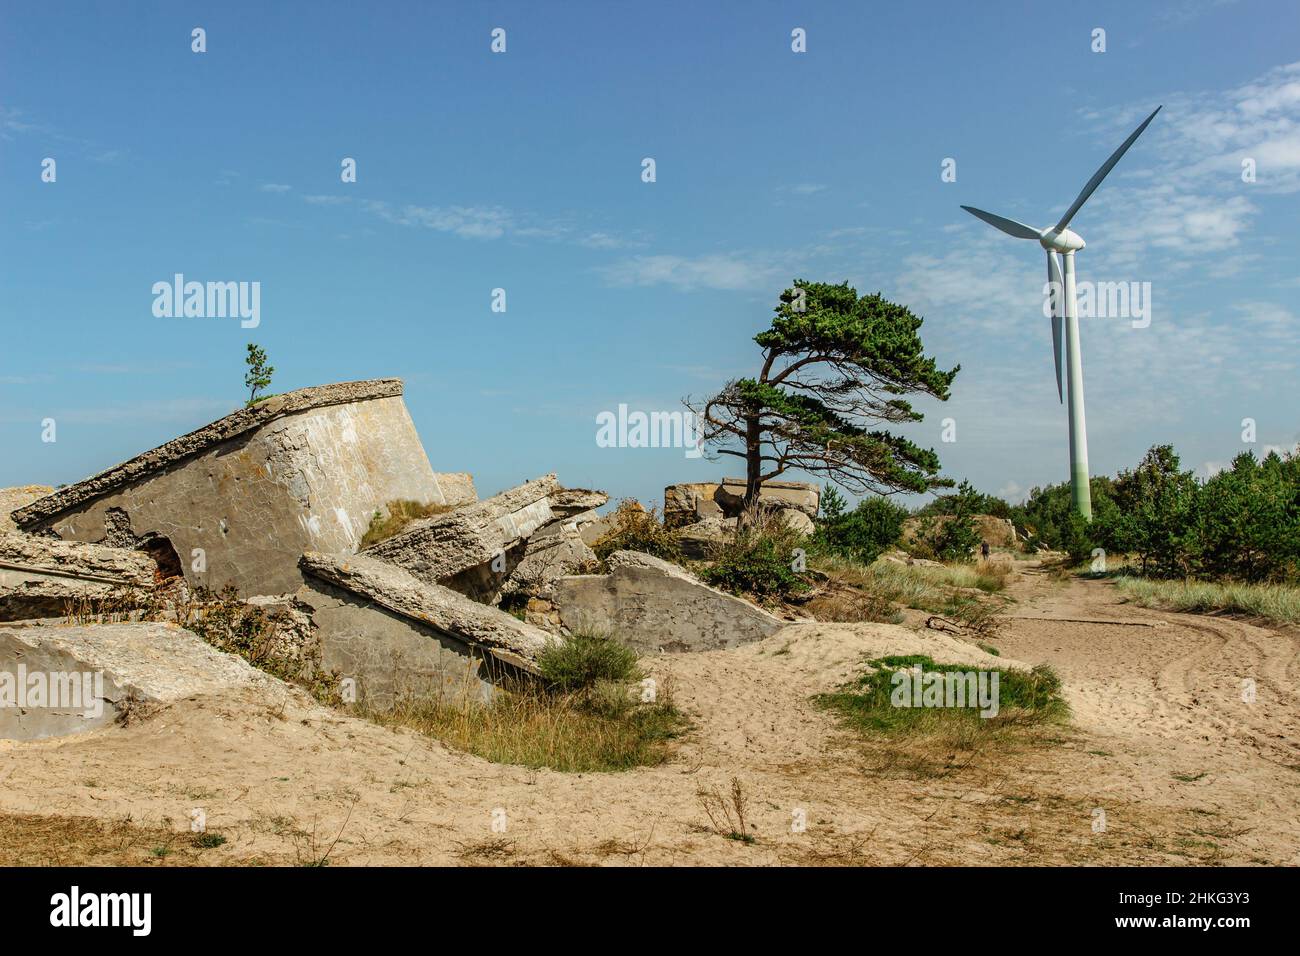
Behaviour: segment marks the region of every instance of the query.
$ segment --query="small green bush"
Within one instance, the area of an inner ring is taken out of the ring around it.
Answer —
[[[1029,721],[1064,720],[1069,714],[1069,707],[1062,695],[1060,678],[1050,666],[1039,665],[1028,671],[957,664],[939,664],[927,655],[897,655],[867,661],[868,671],[835,693],[821,695],[815,700],[823,706],[836,711],[859,729],[882,733],[910,732],[939,720],[977,721],[992,727],[1002,724]],[[998,714],[990,718],[981,717],[977,707],[895,707],[892,702],[894,687],[893,674],[920,664],[924,672],[955,671],[996,671],[999,675]]]
[[[544,681],[554,690],[564,693],[591,689],[601,682],[625,682],[638,679],[640,675],[635,652],[606,635],[592,632],[577,632],[566,641],[554,641],[545,648],[538,658],[538,667]]]
[[[801,574],[795,571],[796,551],[805,542],[798,533],[783,523],[772,521],[760,527],[742,529],[729,541],[721,545],[715,554],[713,563],[699,572],[705,582],[732,593],[752,596],[762,601],[784,600],[807,591],[811,587]]]
[[[823,507],[814,537],[814,544],[820,550],[869,565],[899,540],[908,514],[906,509],[883,497],[864,498],[853,511],[843,511],[842,498],[829,485],[822,501],[830,500],[830,507]]]
[[[678,540],[659,520],[655,509],[645,510],[636,500],[628,499],[620,503],[614,514],[615,526],[593,544],[593,550],[599,560],[603,562],[615,551],[624,550],[638,551],[679,564],[683,558]]]

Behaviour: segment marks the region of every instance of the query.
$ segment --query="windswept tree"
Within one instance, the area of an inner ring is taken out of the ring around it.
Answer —
[[[860,297],[846,282],[837,285],[796,280],[780,297],[771,327],[755,336],[764,358],[757,377],[732,380],[701,406],[688,399],[685,404],[699,417],[701,443],[712,453],[741,457],[746,463],[745,511],[752,514],[762,485],[793,469],[818,475],[854,493],[923,492],[953,484],[940,476],[938,455],[878,426],[920,421],[923,417],[903,396],[920,393],[945,401],[959,366],[944,372],[925,353],[918,333],[923,321],[906,307],[887,301],[879,293]]]

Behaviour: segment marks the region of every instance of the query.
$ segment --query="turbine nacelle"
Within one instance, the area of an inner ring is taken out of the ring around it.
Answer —
[[[1086,245],[1084,241],[1078,234],[1067,228],[1065,229],[1051,228],[1042,232],[1039,241],[1044,249],[1064,254],[1082,250]]]

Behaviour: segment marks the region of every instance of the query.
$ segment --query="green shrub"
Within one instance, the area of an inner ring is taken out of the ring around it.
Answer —
[[[900,539],[904,522],[909,515],[906,509],[883,497],[864,498],[853,511],[843,512],[842,500],[832,487],[828,486],[824,498],[833,495],[830,508],[823,507],[814,537],[814,545],[820,550],[867,564],[871,563]]]
[[[632,498],[621,502],[614,514],[615,526],[592,545],[597,558],[603,562],[615,551],[624,550],[638,551],[676,563],[683,561],[679,541],[659,520],[655,509],[646,510]]]
[[[548,687],[561,692],[570,692],[590,689],[601,681],[624,682],[640,678],[635,652],[606,635],[593,632],[582,631],[572,635],[567,641],[551,641],[538,657],[538,668]]]
[[[787,599],[808,590],[810,586],[801,574],[795,571],[796,552],[804,542],[802,536],[783,523],[772,521],[761,526],[742,529],[730,540],[717,549],[712,564],[699,573],[704,582],[736,594],[748,595],[765,602]]]
[[[1050,666],[1040,664],[1029,671],[960,664],[939,664],[927,655],[897,655],[867,661],[867,671],[832,694],[820,695],[816,700],[822,706],[835,711],[859,729],[877,733],[906,733],[931,725],[936,721],[975,721],[990,728],[1002,724],[1066,719],[1070,710],[1062,695],[1060,678]],[[918,665],[926,672],[947,671],[967,672],[971,671],[998,672],[999,678],[997,715],[983,718],[977,706],[957,707],[907,707],[893,706],[894,674]]]

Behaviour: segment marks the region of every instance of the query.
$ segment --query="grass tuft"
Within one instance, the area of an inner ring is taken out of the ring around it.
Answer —
[[[441,504],[424,504],[410,499],[396,499],[388,502],[383,510],[378,510],[373,514],[370,524],[359,545],[359,551],[364,549],[394,536],[414,521],[444,513],[453,510],[452,506]]]
[[[1274,584],[1258,584],[1206,582],[1178,580],[1161,580],[1120,575],[1116,580],[1116,585],[1126,598],[1143,607],[1194,613],[1230,613],[1254,616],[1285,624],[1300,624],[1300,587]]]

